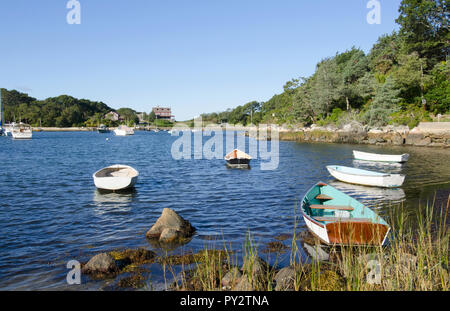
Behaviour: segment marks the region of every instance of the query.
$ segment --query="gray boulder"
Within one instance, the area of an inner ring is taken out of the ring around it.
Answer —
[[[178,241],[178,240],[190,238],[194,233],[195,229],[188,221],[184,219],[180,216],[174,211],[166,207],[156,222],[146,234],[146,237],[150,239],[157,239],[161,242],[167,243],[174,242]]]
[[[82,268],[82,272],[87,274],[92,273],[108,274],[117,272],[119,270],[117,265],[113,257],[110,255],[106,253],[100,253],[91,258],[87,264]]]
[[[258,257],[254,257],[252,258],[245,258],[243,263],[242,270],[245,274],[249,274],[254,278],[264,278],[267,272],[268,266],[266,262],[260,258]]]
[[[275,291],[287,291],[294,290],[295,279],[296,275],[295,269],[291,266],[289,266],[282,269],[275,275],[274,280],[276,285],[275,286]]]
[[[237,267],[233,267],[232,269],[225,274],[221,281],[223,287],[224,286],[226,288],[232,288],[238,281],[239,283],[241,276],[242,278],[242,274],[240,271]]]
[[[345,132],[358,134],[367,132],[367,128],[360,123],[356,121],[352,121],[344,125],[341,131]]]
[[[246,275],[243,275],[239,280],[237,284],[233,289],[233,291],[255,291],[255,288],[252,283]]]
[[[329,259],[329,254],[323,250],[321,246],[316,244],[316,245],[313,246],[306,243],[304,243],[303,246],[307,253],[311,256],[314,261],[322,262],[323,261],[328,261]]]

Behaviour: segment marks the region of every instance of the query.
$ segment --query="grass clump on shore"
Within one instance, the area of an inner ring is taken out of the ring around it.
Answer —
[[[331,260],[326,263],[312,262],[311,266],[313,275],[320,275],[324,271],[332,271],[342,277],[344,281],[339,290],[356,291],[447,291],[449,287],[449,235],[447,223],[448,205],[437,210],[429,206],[419,208],[414,215],[408,212],[401,206],[392,208],[389,218],[391,226],[391,237],[387,246],[367,247],[345,247],[333,246],[328,249]],[[310,289],[320,288],[320,278],[311,278]],[[296,290],[301,290],[304,283],[300,282],[296,284]],[[297,263],[293,264],[298,267],[303,265]]]
[[[313,248],[329,254],[326,260],[316,258],[307,263],[303,262],[300,247],[298,247],[297,226],[296,221],[292,239],[290,259],[290,266],[281,269],[269,266],[258,255],[258,250],[248,232],[242,254],[242,267],[236,266],[237,258],[232,258],[228,251],[204,250],[196,255],[194,268],[183,273],[183,282],[177,289],[202,291],[215,290],[263,291],[280,290],[315,291],[449,291],[449,235],[447,223],[448,208],[450,203],[450,196],[447,205],[437,209],[432,206],[419,207],[413,214],[402,206],[392,207],[390,215],[386,219],[391,227],[391,234],[387,245],[374,247],[358,246],[325,246],[316,241]]]

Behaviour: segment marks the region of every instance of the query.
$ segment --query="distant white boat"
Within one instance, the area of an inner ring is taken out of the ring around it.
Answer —
[[[120,126],[114,130],[114,132],[116,136],[125,136],[134,135],[134,130],[124,125],[122,125]]]
[[[362,152],[354,150],[353,152],[354,156],[355,159],[360,160],[370,161],[383,162],[389,162],[400,163],[407,162],[409,158],[409,154],[393,155],[383,154],[379,154]]]
[[[13,125],[10,129],[10,133],[13,139],[21,140],[28,139],[32,139],[32,128],[30,125],[22,123],[18,123],[20,124],[13,124]]]
[[[342,166],[327,166],[327,169],[333,177],[343,182],[362,185],[371,186],[384,187],[389,188],[400,187],[403,183],[405,179],[405,175],[395,174],[389,174],[370,171],[354,168]]]
[[[136,184],[139,174],[137,170],[129,166],[125,165],[114,165],[102,169],[93,174],[94,183],[97,188],[106,190],[115,191],[131,188]]]

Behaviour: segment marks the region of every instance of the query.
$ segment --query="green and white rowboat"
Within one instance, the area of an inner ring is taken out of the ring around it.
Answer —
[[[390,230],[390,226],[379,216],[369,208],[351,197],[328,185],[320,182],[310,189],[304,197],[301,203],[301,211],[305,222],[310,232],[323,242],[329,245],[350,245],[359,246],[366,245],[375,246],[384,244]]]

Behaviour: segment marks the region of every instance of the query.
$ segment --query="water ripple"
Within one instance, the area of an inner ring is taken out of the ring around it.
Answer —
[[[319,180],[327,182],[383,213],[389,210],[394,202],[405,202],[413,209],[419,199],[429,198],[437,188],[450,188],[450,150],[398,147],[357,146],[360,151],[387,153],[411,153],[411,160],[404,166],[373,166],[352,161],[352,145],[280,143],[280,167],[273,171],[261,171],[259,159],[252,161],[252,170],[231,170],[226,168],[222,160],[173,160],[170,154],[171,143],[176,139],[165,133],[138,132],[130,137],[81,133],[36,133],[31,141],[19,142],[0,137],[2,165],[0,179],[0,250],[0,289],[42,289],[65,288],[66,262],[72,259],[83,261],[96,253],[124,247],[154,247],[145,240],[145,233],[160,215],[164,208],[172,208],[190,221],[198,230],[192,241],[177,251],[201,249],[211,241],[219,245],[227,243],[237,250],[241,249],[248,230],[259,243],[271,241],[276,235],[293,232],[295,207],[306,191]],[[352,166],[408,175],[402,189],[382,189],[348,185],[334,181],[324,167],[332,164]],[[98,169],[115,163],[128,164],[139,170],[140,176],[135,190],[127,193],[104,193],[95,189],[91,176]],[[99,282],[90,282],[86,288],[97,288]]]

